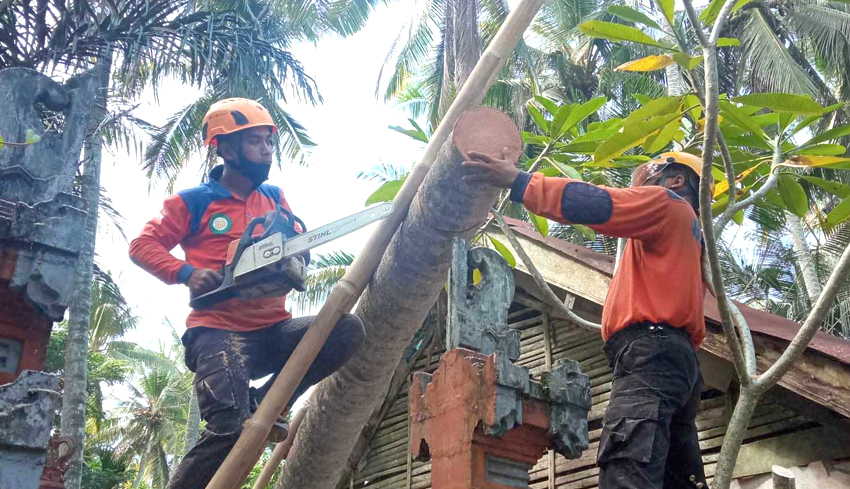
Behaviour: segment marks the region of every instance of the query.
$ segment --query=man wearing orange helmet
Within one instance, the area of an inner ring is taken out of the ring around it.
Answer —
[[[603,349],[614,373],[610,400],[604,416],[597,457],[600,489],[707,488],[695,424],[695,418],[704,386],[695,352],[705,337],[703,303],[704,289],[701,270],[702,236],[699,221],[698,189],[702,165],[700,158],[684,152],[670,152],[635,169],[631,187],[622,189],[597,186],[579,180],[545,177],[542,173],[529,174],[516,169],[516,160],[505,154],[502,160],[475,153],[463,164],[469,173],[463,179],[512,190],[509,197],[535,214],[564,223],[583,224],[610,236],[629,238],[609,288],[602,314]]]
[[[130,257],[135,263],[167,284],[184,283],[194,297],[218,288],[224,278],[220,273],[231,242],[240,238],[252,218],[276,212],[279,206],[291,211],[281,188],[266,183],[273,153],[273,136],[277,129],[268,111],[256,101],[234,98],[212,104],[203,121],[204,144],[214,146],[225,163],[210,170],[207,183],[166,198],[159,216],[147,223],[142,232],[130,245]],[[204,489],[238,439],[244,422],[251,416],[311,323],[312,317],[293,318],[285,307],[285,296],[253,300],[232,299],[203,310],[192,310],[187,319],[187,329],[183,337],[186,365],[195,375],[194,383],[201,415],[207,425],[196,445],[185,455],[168,484],[169,489]],[[341,319],[293,395],[293,400],[313,385],[342,366],[360,346],[364,337],[363,325],[357,317],[346,313]],[[281,419],[271,435],[275,442],[286,436],[287,425]],[[185,253],[185,261],[174,257],[169,251],[179,244]],[[250,381],[270,376],[260,388],[249,387]],[[304,232],[295,225],[294,233]]]

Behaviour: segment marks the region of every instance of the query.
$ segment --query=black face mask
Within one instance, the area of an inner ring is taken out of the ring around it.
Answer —
[[[268,177],[271,165],[267,164],[254,163],[245,159],[240,152],[239,160],[225,162],[238,171],[247,178],[251,180],[255,189],[268,179]]]

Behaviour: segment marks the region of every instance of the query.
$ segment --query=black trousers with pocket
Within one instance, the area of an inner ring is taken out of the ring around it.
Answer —
[[[609,404],[603,417],[603,429],[598,447],[597,463],[600,468],[599,489],[686,489],[707,488],[695,423],[695,419],[704,386],[697,358],[688,335],[683,329],[645,323],[630,326],[618,332],[607,341],[603,349],[614,373]]]
[[[200,327],[188,329],[182,338],[185,349],[185,362],[188,368],[195,373],[194,383],[202,419],[206,421],[206,426],[197,443],[184,457],[170,479],[167,489],[204,489],[239,438],[242,426],[268,391],[315,317],[302,317],[290,319],[257,331],[239,332]],[[362,322],[354,315],[346,314],[339,321],[291,398],[290,405],[310,387],[343,366],[360,346],[365,336]],[[259,388],[249,387],[250,380],[262,378],[271,374],[271,378]]]

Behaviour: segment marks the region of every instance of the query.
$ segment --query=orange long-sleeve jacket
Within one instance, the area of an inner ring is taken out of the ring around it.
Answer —
[[[533,213],[566,224],[582,224],[606,235],[629,238],[607,294],[602,314],[602,335],[605,342],[618,331],[630,325],[643,322],[665,323],[686,329],[695,348],[699,348],[706,335],[703,306],[704,290],[701,267],[702,234],[698,219],[691,205],[673,192],[659,186],[611,188],[566,178],[551,178],[539,173],[531,174],[521,172],[511,190],[511,199],[522,204]]]
[[[131,242],[129,252],[132,261],[167,284],[186,283],[194,268],[207,268],[219,271],[225,261],[228,247],[232,241],[239,239],[252,218],[262,216],[269,211],[276,210],[278,204],[290,211],[282,190],[278,187],[264,183],[245,199],[231,193],[218,182],[224,167],[220,166],[211,170],[209,181],[197,187],[180,192],[165,199],[161,213],[146,224],[140,235]],[[185,323],[188,328],[201,326],[234,331],[248,331],[260,329],[291,317],[291,313],[285,309],[285,296],[253,300],[232,299],[202,311],[192,310]],[[179,244],[185,253],[185,261],[175,257],[169,252]]]

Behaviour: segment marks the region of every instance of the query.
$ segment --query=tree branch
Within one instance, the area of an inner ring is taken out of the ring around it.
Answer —
[[[830,309],[838,293],[840,287],[844,285],[850,273],[850,246],[848,246],[842,254],[837,265],[828,280],[820,296],[797,334],[777,361],[755,382],[762,392],[773,386],[790,368],[805,350],[819,328]]]
[[[730,204],[717,220],[714,227],[716,234],[720,234],[728,223],[737,212],[748,207],[766,195],[769,191],[775,187],[778,182],[778,173],[776,170],[776,165],[781,162],[783,157],[781,147],[777,145],[774,149],[773,163],[768,178],[761,187],[747,198],[733,204]],[[729,192],[734,191],[731,182]]]
[[[693,29],[701,46],[705,46],[708,45],[708,40],[705,36],[705,34],[702,30],[701,24],[698,18],[698,16],[691,2],[687,1],[683,2],[686,13]]]
[[[744,361],[748,376],[753,376],[757,374],[755,350],[750,329],[746,320],[736,305],[729,299],[727,304],[735,324],[737,331],[740,336],[744,357]]]
[[[706,250],[711,272],[711,278],[716,294],[716,301],[721,318],[721,322],[733,359],[742,386],[746,387],[751,383],[739,338],[735,331],[734,324],[722,278],[715,233],[712,220],[710,179],[703,177],[700,181],[700,216],[705,236]],[[705,68],[705,125],[702,174],[707,175],[711,172],[718,129],[718,106],[719,94],[717,68],[716,35],[725,17],[737,1],[727,0],[722,10],[708,43],[703,45]],[[684,0],[686,9],[691,0]],[[730,187],[730,192],[735,190]]]
[[[517,239],[514,232],[507,224],[500,213],[496,209],[491,209],[493,218],[497,221],[502,231],[514,249],[544,295],[543,300],[550,305],[559,313],[578,326],[588,330],[597,332],[601,330],[601,325],[586,320],[580,317],[563,303],[551,289]]]

